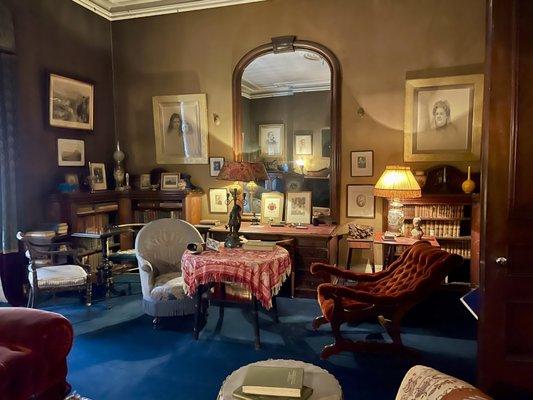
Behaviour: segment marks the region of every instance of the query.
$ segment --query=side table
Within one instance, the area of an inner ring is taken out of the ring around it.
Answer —
[[[375,268],[373,252],[374,248],[373,247],[373,237],[363,239],[359,239],[348,236],[347,239],[347,262],[346,267],[349,271],[351,267],[352,255],[353,250],[370,250],[371,254],[370,263],[371,263],[372,273],[375,273]]]
[[[297,360],[274,359],[270,359],[249,364],[238,369],[229,375],[223,383],[218,395],[217,400],[233,400],[232,394],[237,388],[241,386],[248,367],[253,366],[285,367],[300,368],[304,368],[304,385],[312,388],[314,390],[309,400],[342,400],[343,396],[341,386],[335,377],[327,371],[315,365]]]

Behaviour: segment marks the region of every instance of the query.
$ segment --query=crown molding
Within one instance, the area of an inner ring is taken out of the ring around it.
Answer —
[[[145,4],[137,2],[131,5],[122,5],[114,6],[112,2],[108,1],[103,4],[108,4],[107,7],[101,5],[102,1],[97,3],[95,0],[71,0],[100,16],[110,21],[122,20],[146,17],[199,10],[221,7],[266,1],[267,0],[202,0],[188,1],[169,5],[149,6],[148,2]]]

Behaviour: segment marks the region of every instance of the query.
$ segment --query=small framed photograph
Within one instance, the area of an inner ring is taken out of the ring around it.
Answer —
[[[225,159],[224,157],[209,157],[210,175],[211,177],[215,177],[219,175],[221,169],[224,163]]]
[[[141,190],[146,190],[151,189],[151,179],[150,174],[141,174],[140,177],[139,186]]]
[[[373,176],[373,150],[367,150],[365,151],[351,151],[351,177],[369,177]]]
[[[284,200],[284,194],[279,192],[265,192],[261,194],[261,223],[278,223],[283,220]]]
[[[89,162],[89,167],[90,175],[92,182],[92,190],[107,190],[106,174],[105,165],[104,163],[95,163]]]
[[[367,185],[349,184],[347,187],[347,217],[358,218],[375,218],[375,198],[373,193],[374,187],[373,185]]]
[[[161,176],[161,190],[171,190],[169,191],[176,190],[180,190],[179,182],[181,177],[180,173],[162,173]]]
[[[307,133],[294,133],[294,155],[313,155],[313,135],[311,130]]]
[[[260,153],[261,157],[270,157],[275,158],[282,157],[285,152],[285,139],[284,124],[260,124],[259,127]]]
[[[225,188],[210,188],[209,191],[208,202],[209,200],[209,212],[213,214],[228,214],[228,209],[227,198],[228,190]]]
[[[287,196],[285,218],[288,223],[308,224],[311,222],[312,198],[312,191],[302,191],[300,192],[287,192]]]
[[[85,166],[85,148],[83,140],[57,139],[58,157],[58,166]]]
[[[51,73],[49,76],[49,122],[50,126],[64,128],[88,130],[93,130],[94,111],[94,85],[89,83]]]

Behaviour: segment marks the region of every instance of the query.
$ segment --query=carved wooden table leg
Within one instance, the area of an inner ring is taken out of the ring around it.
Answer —
[[[259,329],[258,312],[258,301],[254,295],[252,295],[253,308],[252,311],[252,316],[254,332],[255,349],[259,349],[260,347],[260,333]]]
[[[202,311],[202,294],[204,290],[204,289],[203,285],[200,285],[197,289],[195,296],[195,318],[193,334],[193,339],[198,340],[199,335],[201,328],[203,314]]]

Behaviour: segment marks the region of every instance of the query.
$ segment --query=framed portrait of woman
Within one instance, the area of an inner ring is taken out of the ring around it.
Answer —
[[[152,100],[153,108],[155,141],[156,149],[156,160],[158,164],[208,164],[208,131],[206,94],[189,94],[185,95],[155,96]]]

